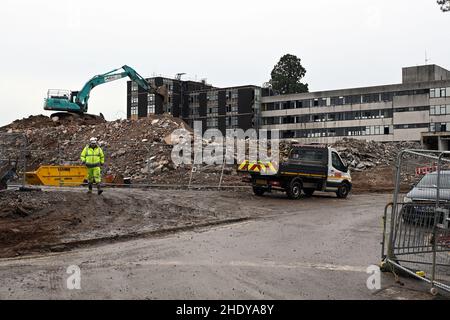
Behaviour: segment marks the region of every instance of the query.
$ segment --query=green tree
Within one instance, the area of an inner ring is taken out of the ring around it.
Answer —
[[[286,54],[280,58],[279,62],[275,65],[271,73],[271,80],[269,81],[274,91],[280,94],[287,94],[308,92],[308,83],[302,83],[301,80],[306,74],[306,69],[301,65],[301,61],[296,55]]]
[[[437,0],[437,3],[441,6],[441,10],[444,12],[450,11],[450,0]]]

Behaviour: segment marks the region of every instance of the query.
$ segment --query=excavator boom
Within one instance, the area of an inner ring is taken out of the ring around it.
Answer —
[[[166,103],[167,99],[167,91],[165,86],[159,87],[152,86],[140,75],[131,67],[125,65],[120,68],[116,69],[104,74],[94,76],[86,83],[80,91],[56,90],[49,90],[44,106],[45,110],[74,112],[82,114],[87,112],[89,99],[91,90],[97,86],[105,83],[121,79],[125,77],[129,77],[133,81],[137,83],[140,87],[146,91],[161,95]]]

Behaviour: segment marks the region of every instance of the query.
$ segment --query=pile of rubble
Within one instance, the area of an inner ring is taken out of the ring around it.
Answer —
[[[82,115],[67,113],[55,113],[52,117],[48,117],[43,115],[31,116],[22,119],[16,120],[10,124],[4,127],[0,128],[0,130],[9,132],[13,132],[22,131],[26,129],[33,129],[42,128],[57,127],[62,125],[66,126],[75,125],[94,125],[106,122],[103,116],[89,115]]]
[[[171,151],[173,147],[167,137],[176,129],[190,129],[182,120],[166,114],[137,120],[120,120],[109,122],[102,119],[90,120],[95,122],[91,124],[83,124],[85,120],[67,121],[62,122],[58,119],[42,116],[34,116],[22,120],[18,120],[7,126],[0,128],[0,133],[19,133],[25,135],[28,141],[27,169],[32,171],[43,164],[79,164],[79,157],[82,149],[88,142],[90,137],[97,137],[100,144],[107,156],[104,170],[105,174],[124,177],[129,177],[134,180],[145,180],[158,173],[170,171],[174,169],[171,159]]]
[[[107,176],[119,178],[118,183],[123,178],[130,178],[134,181],[167,184],[184,184],[191,180],[199,183],[218,182],[223,167],[219,165],[202,166],[198,169],[200,174],[195,174],[192,178],[190,165],[175,166],[171,159],[173,144],[178,141],[172,141],[170,134],[177,129],[184,129],[193,132],[181,119],[165,114],[136,120],[119,120],[108,122],[100,117],[70,115],[62,117],[54,116],[50,118],[42,115],[14,121],[11,125],[0,128],[0,133],[16,133],[26,136],[28,141],[27,170],[33,170],[43,164],[78,164],[81,151],[91,137],[97,137],[107,156],[103,171]],[[419,148],[418,143],[404,142],[377,142],[345,138],[333,144],[352,171],[362,171],[379,166],[389,166],[393,164],[400,150],[408,148]],[[226,166],[224,171],[225,181],[237,182],[236,172],[233,166]],[[281,160],[285,160],[288,156],[291,143],[282,142],[280,146]],[[11,148],[19,152],[19,144],[17,143]],[[207,145],[210,141],[203,140],[203,146]],[[198,179],[203,175],[203,181]]]
[[[382,142],[361,140],[350,138],[344,138],[330,145],[337,150],[342,158],[352,171],[361,171],[382,165],[392,165],[397,159],[398,151],[405,149],[421,149],[420,143],[416,142]],[[281,142],[280,147],[280,158],[285,161],[288,157],[291,144],[298,143],[294,141],[289,143]]]
[[[360,171],[382,165],[392,165],[397,159],[398,152],[405,149],[420,149],[420,143],[416,142],[381,142],[360,140],[345,138],[333,144],[333,146],[339,153],[353,171]]]

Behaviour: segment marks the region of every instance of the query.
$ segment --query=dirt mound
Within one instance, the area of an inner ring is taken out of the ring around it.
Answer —
[[[136,181],[151,181],[152,176],[173,170],[171,155],[172,145],[167,143],[165,138],[176,129],[190,129],[182,120],[166,114],[137,120],[120,120],[108,122],[101,119],[93,124],[84,124],[78,120],[70,121],[66,117],[64,123],[42,116],[36,116],[14,122],[10,125],[2,128],[2,132],[19,133],[25,135],[28,141],[27,168],[32,171],[43,164],[72,164],[79,163],[80,153],[91,137],[97,137],[106,155],[106,162],[103,172],[107,174],[129,177]],[[14,158],[19,156],[9,154],[6,156]],[[19,153],[19,147],[15,153]]]
[[[56,113],[51,117],[40,115],[33,115],[23,119],[17,120],[6,126],[0,128],[0,132],[15,132],[30,129],[34,129],[56,127],[63,125],[65,126],[74,125],[93,125],[106,122],[103,117],[99,116],[91,115],[81,115],[69,113]]]
[[[9,257],[36,252],[59,251],[65,250],[69,247],[103,240],[108,241],[125,237],[130,237],[151,232],[201,225],[212,224],[228,220],[247,218],[253,213],[246,210],[235,210],[236,206],[230,207],[230,198],[234,201],[247,201],[247,194],[229,192],[221,195],[215,192],[204,192],[204,201],[198,201],[198,192],[187,191],[112,189],[107,189],[102,196],[91,195],[79,190],[72,191],[22,192],[9,190],[2,193],[0,199],[0,245],[0,257]]]
[[[106,163],[103,169],[104,176],[117,177],[116,182],[121,182],[123,178],[131,178],[132,182],[155,184],[188,184],[190,180],[194,184],[218,185],[220,178],[222,166],[200,166],[197,173],[193,174],[191,178],[191,165],[174,166],[171,157],[173,146],[168,136],[175,130],[183,128],[191,130],[181,119],[175,118],[168,114],[151,116],[137,120],[120,120],[107,122],[98,117],[91,119],[65,113],[65,116],[47,117],[41,115],[15,121],[6,127],[0,128],[0,132],[22,133],[27,137],[29,152],[27,156],[27,164],[28,170],[33,170],[44,164],[74,164],[79,163],[79,157],[82,149],[87,143],[91,137],[97,137],[106,155]],[[395,161],[400,150],[411,148],[420,148],[420,144],[413,142],[378,142],[344,138],[332,145],[338,150],[352,172],[366,171],[381,166],[392,166]],[[223,179],[223,184],[240,184],[240,178],[236,176],[235,167],[230,165],[225,168]],[[286,160],[292,143],[282,141],[280,148],[282,160]],[[18,158],[19,148],[16,142],[17,155],[7,154],[4,158]],[[208,142],[204,140],[202,145],[206,146]]]

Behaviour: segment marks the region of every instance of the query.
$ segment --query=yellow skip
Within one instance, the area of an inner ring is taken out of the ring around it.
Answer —
[[[36,171],[32,172],[25,173],[26,183],[32,185],[59,186],[78,186],[82,184],[87,177],[87,168],[84,166],[74,166],[69,165],[65,166],[43,166],[39,167]]]

